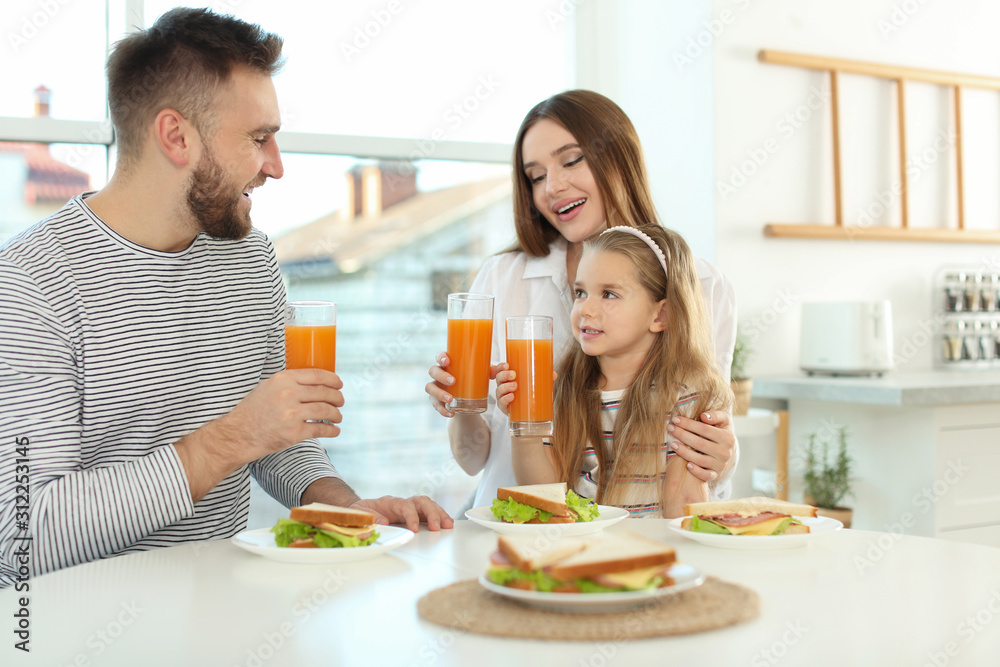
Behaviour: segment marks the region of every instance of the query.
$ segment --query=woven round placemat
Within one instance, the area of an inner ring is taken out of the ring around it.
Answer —
[[[538,608],[502,597],[485,589],[475,580],[465,580],[429,592],[417,602],[419,616],[434,623],[474,633],[517,638],[590,641],[634,639],[687,634],[717,629],[752,619],[760,613],[759,595],[748,588],[708,576],[703,585],[664,598],[658,602],[622,611],[598,613],[565,613]],[[572,623],[565,622],[571,617]]]

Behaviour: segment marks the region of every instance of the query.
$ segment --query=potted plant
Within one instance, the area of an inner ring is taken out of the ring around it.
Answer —
[[[747,376],[746,365],[752,353],[749,342],[749,338],[744,330],[738,327],[736,337],[731,368],[731,386],[734,396],[733,415],[747,415],[751,398],[753,381]]]
[[[852,509],[840,505],[844,498],[851,493],[851,473],[853,462],[847,450],[848,433],[846,426],[839,426],[836,431],[837,449],[831,458],[830,445],[830,438],[814,432],[808,435],[805,463],[805,502],[816,507],[819,515],[836,519],[842,522],[845,527],[850,527],[853,513]]]

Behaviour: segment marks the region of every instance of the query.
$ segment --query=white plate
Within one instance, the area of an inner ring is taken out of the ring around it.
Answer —
[[[695,532],[681,528],[681,523],[686,517],[672,519],[667,527],[687,538],[709,546],[734,549],[753,550],[779,549],[800,547],[826,534],[842,529],[843,525],[840,521],[826,517],[794,517],[811,528],[809,533],[771,536],[733,535],[715,534]]]
[[[650,590],[600,593],[562,593],[529,591],[497,585],[490,581],[485,574],[480,576],[479,581],[482,586],[493,593],[533,606],[563,612],[586,613],[596,613],[611,612],[646,605],[700,585],[705,581],[705,575],[692,566],[682,563],[677,563],[669,570],[675,584]]]
[[[397,548],[413,539],[414,533],[407,529],[399,527],[379,525],[375,529],[380,535],[376,542],[368,546],[341,548],[298,548],[278,547],[274,540],[274,535],[269,528],[265,528],[242,532],[232,538],[232,543],[245,550],[272,560],[297,563],[322,563],[345,562],[368,559]]]
[[[477,507],[466,511],[465,516],[474,522],[501,534],[536,534],[556,530],[560,536],[569,536],[582,535],[597,532],[628,517],[628,511],[618,507],[598,505],[599,516],[592,521],[586,522],[544,524],[521,524],[502,522],[493,515],[491,507],[485,506]]]

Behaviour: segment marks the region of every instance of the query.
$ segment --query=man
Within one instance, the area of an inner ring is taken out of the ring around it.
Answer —
[[[281,123],[272,77],[280,66],[282,39],[247,23],[204,10],[180,8],[165,14],[149,29],[118,42],[107,64],[110,110],[119,150],[115,174],[104,190],[75,198],[57,213],[11,240],[0,253],[0,586],[10,585],[25,565],[33,575],[111,555],[196,540],[227,538],[245,528],[249,507],[249,474],[286,507],[315,501],[373,509],[383,522],[402,522],[415,531],[423,519],[431,530],[454,525],[450,517],[427,497],[360,500],[339,477],[315,438],[339,435],[342,382],[336,374],[317,369],[283,371],[283,309],[286,296],[269,239],[250,225],[251,194],[269,178],[280,178],[284,170],[274,137]]]

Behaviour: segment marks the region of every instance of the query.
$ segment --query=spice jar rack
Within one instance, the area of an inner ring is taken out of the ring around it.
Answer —
[[[940,332],[935,351],[935,366],[941,368],[970,370],[1000,368],[1000,267],[993,269],[981,266],[947,266],[938,272],[935,282],[934,311],[940,326]]]

